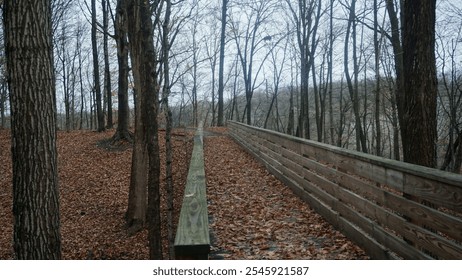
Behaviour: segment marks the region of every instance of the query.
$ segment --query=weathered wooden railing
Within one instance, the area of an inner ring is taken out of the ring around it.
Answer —
[[[208,259],[208,255],[210,250],[210,243],[208,217],[206,191],[206,183],[204,166],[203,147],[203,131],[201,125],[197,130],[194,139],[194,143],[184,194],[174,245],[176,259]]]
[[[328,221],[361,247],[374,259],[429,259],[433,258],[444,259],[462,259],[462,176],[450,173],[356,152],[263,129],[253,127],[234,122],[229,122],[230,134],[234,139],[258,159],[274,174]],[[415,201],[426,201],[422,204]],[[412,196],[412,200],[405,197]]]

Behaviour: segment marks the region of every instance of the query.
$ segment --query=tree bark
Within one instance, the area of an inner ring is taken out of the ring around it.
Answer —
[[[335,38],[333,33],[334,31],[333,20],[334,14],[333,10],[334,0],[330,0],[329,15],[329,40],[328,63],[328,79],[330,82],[328,86],[329,88],[328,92],[329,104],[329,114],[330,136],[330,144],[334,145],[335,141],[334,136],[335,128],[334,124],[333,97],[333,60],[334,56],[333,55],[333,47]]]
[[[118,75],[118,109],[117,128],[112,140],[114,142],[124,140],[131,142],[133,141],[133,137],[129,130],[129,115],[128,92],[128,74],[129,70],[128,59],[127,25],[127,13],[124,0],[118,0],[117,2],[115,24],[114,23],[116,46],[117,44],[117,55],[119,72]]]
[[[351,3],[348,24],[344,49],[344,59],[345,75],[351,100],[353,105],[353,110],[355,118],[356,144],[357,151],[361,151],[367,153],[367,149],[366,138],[362,127],[360,114],[359,110],[358,83],[358,75],[359,69],[356,54],[356,21],[355,10],[356,0],[353,0]],[[349,44],[348,40],[350,36],[350,28],[352,32],[351,36],[353,41],[353,57],[354,71],[353,75],[354,79],[354,83],[352,82],[351,77],[349,73],[348,58],[348,48]]]
[[[141,140],[142,146],[147,148],[148,163],[147,161],[148,175],[147,185],[148,197],[147,215],[149,251],[150,259],[162,259],[160,204],[160,164],[158,138],[158,124],[157,120],[159,87],[157,82],[156,63],[157,59],[154,47],[152,14],[149,1],[139,0],[128,0],[127,10],[128,18],[128,33],[131,57],[135,82],[135,86],[138,92],[137,97],[141,102],[140,107],[137,112],[140,116],[141,126],[146,129],[142,131]],[[154,7],[160,3],[156,1]],[[135,134],[135,144],[137,140]],[[145,166],[142,166],[143,170],[145,170]]]
[[[92,44],[93,66],[93,71],[94,85],[96,104],[97,126],[97,130],[100,132],[105,130],[104,121],[104,116],[102,108],[102,98],[100,82],[99,64],[98,55],[96,33],[96,29],[97,25],[96,20],[96,0],[91,1],[92,18],[92,22],[91,37]]]
[[[401,41],[400,36],[400,30],[401,30],[396,10],[394,4],[394,0],[386,0],[386,6],[390,21],[391,29],[391,41],[393,49],[395,66],[396,82],[395,94],[395,98],[392,98],[393,126],[393,134],[394,132],[393,141],[394,159],[398,160],[402,157],[400,155],[399,144],[399,134],[398,123],[402,123],[401,117],[403,115],[401,106],[404,93],[403,62],[403,53]],[[398,111],[397,116],[398,116],[396,121],[396,111]]]
[[[134,17],[138,14],[134,7],[136,0],[120,0],[122,7],[125,3],[127,10],[127,22],[130,52],[134,82],[135,116],[135,122],[134,143],[132,157],[130,184],[129,192],[128,205],[126,216],[127,225],[131,234],[142,229],[145,225],[147,212],[147,198],[148,176],[148,151],[146,135],[147,133],[142,117],[145,104],[144,105],[141,85],[140,58],[141,54],[139,54],[141,46],[138,46],[140,39],[136,37],[139,29],[138,24],[139,19]],[[132,5],[131,10],[128,10],[129,5]]]
[[[404,161],[430,167],[436,167],[436,150],[437,132],[436,128],[437,122],[436,118],[437,84],[435,54],[435,30],[436,0],[423,0],[421,1],[404,1],[403,13],[404,13],[402,40],[403,44],[403,59],[404,95],[401,100],[401,114],[400,121]]]
[[[109,7],[108,0],[102,0],[103,20],[103,35],[104,57],[104,93],[106,97],[107,107],[107,128],[109,129],[113,128],[113,118],[112,101],[111,78],[110,68],[109,61],[108,36],[108,22],[109,14],[108,16],[109,10],[108,12]]]
[[[297,132],[297,136],[309,139],[311,138],[310,127],[310,119],[309,112],[310,108],[309,99],[309,77],[310,71],[314,62],[314,55],[317,47],[318,41],[316,38],[320,17],[321,6],[321,1],[317,0],[297,0],[297,8],[293,7],[289,0],[287,3],[296,26],[297,41],[300,53],[300,111]]]
[[[3,5],[3,16],[5,31],[5,51],[7,60],[8,78],[11,105],[12,123],[13,199],[14,231],[14,250],[16,259],[61,259],[61,246],[57,165],[56,130],[56,107],[51,18],[51,2],[46,0],[28,1],[20,1],[6,0]]]
[[[374,0],[374,41],[375,75],[376,84],[375,91],[375,114],[376,136],[376,155],[381,156],[382,154],[382,144],[381,139],[382,137],[380,116],[381,92],[380,93],[381,86],[380,82],[381,78],[380,73],[380,44],[378,36],[378,11],[377,0]]]
[[[162,27],[162,57],[164,80],[162,94],[163,108],[166,120],[165,146],[166,148],[166,175],[167,209],[167,231],[169,259],[175,259],[174,246],[174,228],[173,224],[174,204],[174,192],[172,164],[173,160],[172,143],[171,138],[173,121],[172,118],[172,113],[169,105],[170,91],[170,65],[169,61],[170,45],[169,36],[171,9],[172,4],[170,0],[166,0],[166,6],[164,20]]]
[[[0,128],[4,128],[6,123],[5,118],[5,105],[7,101],[6,94],[7,96],[7,93],[5,89],[6,86],[5,85],[6,82],[2,79],[2,81],[0,81],[0,116],[1,120],[0,124]]]
[[[220,44],[219,68],[219,74],[218,97],[218,109],[217,126],[224,126],[224,106],[223,102],[224,88],[224,58],[225,44],[226,28],[227,6],[229,0],[223,0],[222,3],[221,31]]]

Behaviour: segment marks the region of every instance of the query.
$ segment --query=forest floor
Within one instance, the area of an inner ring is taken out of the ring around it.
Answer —
[[[210,259],[368,259],[367,255],[317,214],[231,139],[224,128],[205,129],[204,151],[212,246]],[[127,205],[132,150],[129,144],[108,148],[106,141],[113,135],[114,130],[101,133],[86,131],[58,132],[58,148],[62,249],[64,259],[126,259],[139,260],[148,258],[147,230],[143,230],[135,234],[129,234],[125,226],[124,217]],[[13,219],[12,214],[12,167],[10,151],[10,130],[0,130],[0,259],[10,259],[14,257],[12,246]],[[174,154],[173,173],[176,211],[174,215],[177,222],[192,148],[192,130],[179,129],[174,131],[173,140]],[[159,132],[161,150],[162,182],[165,182],[164,132]],[[163,221],[166,222],[165,200],[162,200]],[[163,226],[163,237],[166,241],[166,230]],[[164,241],[164,252],[167,252],[167,245]],[[165,195],[163,183],[162,189],[163,199]]]

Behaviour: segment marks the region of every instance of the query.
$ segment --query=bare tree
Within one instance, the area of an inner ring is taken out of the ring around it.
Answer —
[[[121,141],[126,141],[133,142],[133,137],[129,130],[129,113],[128,90],[128,82],[129,66],[128,62],[129,50],[127,38],[127,13],[125,5],[127,1],[123,0],[117,0],[116,13],[114,24],[114,35],[117,47],[118,73],[118,109],[117,128],[115,133],[112,138],[112,142]]]
[[[266,41],[272,40],[272,36],[261,30],[264,23],[267,23],[275,8],[275,3],[272,1],[257,1],[250,3],[242,3],[239,8],[248,24],[242,27],[242,22],[235,18],[231,19],[232,30],[241,66],[245,88],[246,103],[245,112],[246,120],[247,124],[251,124],[252,108],[252,99],[254,91],[259,85],[257,79],[262,68],[264,59],[262,59],[255,72],[255,55],[264,47],[263,44]],[[265,54],[266,59],[269,53]]]
[[[205,47],[210,67],[211,77],[211,84],[210,88],[212,100],[211,108],[212,114],[211,126],[217,126],[217,113],[216,88],[216,69],[219,63],[219,55],[221,48],[220,44],[218,40],[219,36],[216,35],[216,21],[212,21],[210,24],[211,31],[208,37],[205,41]],[[224,86],[224,81],[222,81],[222,82]]]
[[[291,63],[290,69],[291,75],[291,80],[289,88],[289,113],[287,126],[286,133],[290,135],[294,135],[295,129],[295,115],[294,104],[295,86],[296,82],[294,81],[295,79],[294,67],[293,63],[294,59],[290,59]]]
[[[386,6],[388,14],[390,20],[391,32],[391,36],[389,36],[392,45],[394,56],[395,73],[396,77],[395,93],[395,97],[391,97],[392,105],[396,104],[397,111],[398,112],[393,112],[392,119],[394,126],[394,155],[395,159],[400,159],[399,138],[399,133],[398,124],[396,121],[396,113],[398,117],[398,122],[402,123],[401,117],[403,116],[401,104],[403,103],[401,100],[403,95],[404,87],[404,80],[403,73],[404,69],[403,62],[403,51],[401,41],[401,35],[400,31],[401,29],[394,1],[392,0],[386,0]]]
[[[217,126],[224,126],[224,106],[223,102],[224,102],[223,96],[224,92],[224,60],[225,44],[227,17],[227,9],[229,0],[222,0],[221,21],[221,28],[220,45],[219,68],[219,72],[218,101],[218,115]]]
[[[91,21],[92,25],[91,34],[93,61],[93,72],[95,96],[96,101],[97,123],[97,130],[101,132],[105,130],[103,109],[102,108],[102,98],[100,82],[99,64],[97,44],[96,34],[97,32],[96,9],[96,0],[91,0]]]
[[[82,70],[84,66],[83,64],[84,60],[83,46],[83,35],[85,32],[85,28],[81,22],[78,22],[75,30],[76,44],[76,49],[78,64],[78,73],[76,73],[77,78],[78,76],[80,95],[80,110],[79,129],[83,129],[84,114],[85,106],[85,98],[83,80],[83,72]]]
[[[345,37],[344,54],[344,63],[345,75],[351,100],[353,105],[353,109],[355,122],[356,140],[356,149],[363,152],[367,153],[366,137],[364,132],[360,115],[359,101],[358,90],[358,79],[359,69],[357,57],[357,50],[356,27],[357,24],[355,11],[356,7],[356,0],[352,0],[349,7],[349,16],[347,29]],[[351,33],[352,44],[353,58],[353,68],[354,66],[353,75],[353,82],[350,75],[348,61],[349,63],[349,45],[350,31]]]
[[[272,96],[263,127],[267,128],[268,123],[269,119],[274,107],[276,112],[275,127],[276,131],[280,131],[280,126],[281,121],[279,117],[278,100],[278,96],[284,67],[287,59],[289,41],[285,40],[284,46],[277,48],[273,48],[273,46],[270,46],[270,60],[272,67],[272,72],[273,77],[272,81],[273,83],[272,90]],[[282,53],[281,58],[278,54]],[[279,57],[281,60],[277,61]]]
[[[457,62],[457,53],[461,40],[462,28],[459,24],[457,32],[451,31],[458,35],[447,41],[444,40],[444,35],[438,35],[437,53],[438,57],[441,62],[441,86],[438,92],[439,102],[443,116],[447,120],[441,122],[441,126],[445,128],[443,139],[447,139],[447,144],[444,159],[440,169],[452,172],[459,173],[462,165],[462,129],[460,120],[462,116],[461,112],[462,104],[462,87],[461,74]],[[460,15],[460,10],[455,11]]]
[[[146,217],[148,225],[149,255],[151,259],[162,259],[161,225],[160,208],[160,164],[158,138],[158,124],[157,120],[158,106],[158,95],[159,93],[156,60],[157,61],[156,51],[154,47],[152,13],[152,9],[156,11],[160,4],[159,1],[154,2],[152,8],[149,2],[140,0],[127,0],[128,29],[128,34],[131,59],[133,67],[133,72],[137,93],[137,97],[140,101],[137,113],[142,116],[137,120],[141,122],[142,131],[140,135],[141,139],[141,146],[146,147],[148,160],[147,161],[147,167],[141,166],[142,170],[147,170],[148,178],[147,182],[148,198],[147,213]],[[137,134],[135,134],[135,145],[137,140]]]
[[[174,246],[174,228],[173,223],[174,201],[174,191],[172,167],[173,161],[173,155],[171,139],[172,129],[173,124],[172,113],[169,104],[169,100],[171,91],[170,70],[169,56],[170,54],[170,33],[171,25],[170,21],[172,6],[171,0],[165,0],[165,10],[164,19],[162,25],[162,47],[161,58],[163,70],[162,105],[166,120],[166,132],[165,136],[166,158],[166,181],[167,203],[167,236],[169,247],[168,246],[169,259],[175,259]]]
[[[329,109],[330,139],[330,144],[334,145],[335,141],[334,134],[335,130],[334,121],[333,96],[333,60],[334,56],[333,53],[335,37],[334,34],[334,25],[333,21],[334,17],[334,0],[331,0],[329,8],[329,43],[327,61],[328,59],[328,81],[330,81],[328,88]]]
[[[107,128],[109,129],[113,127],[113,121],[112,100],[111,77],[110,69],[109,54],[108,44],[109,34],[109,12],[110,6],[108,0],[102,0],[101,5],[102,5],[103,21],[103,31],[102,29],[103,37],[103,41],[104,63],[104,85],[103,92],[106,100],[107,112]]]
[[[379,40],[378,19],[378,4],[377,0],[374,0],[374,6],[373,10],[374,18],[374,54],[375,62],[374,60],[375,68],[375,84],[376,82],[375,91],[375,118],[376,140],[376,145],[375,149],[376,155],[381,156],[382,152],[382,145],[381,141],[382,135],[381,129],[382,130],[380,118],[381,90],[381,86],[380,63],[380,44]]]
[[[119,0],[120,8],[128,9],[126,13],[127,29],[127,34],[130,41],[129,45],[134,81],[135,119],[134,143],[132,157],[128,206],[125,217],[130,233],[134,233],[142,229],[145,225],[147,213],[147,193],[149,165],[147,141],[146,136],[146,128],[143,122],[143,106],[146,106],[143,101],[141,89],[141,62],[139,57],[141,52],[140,40],[136,35],[140,28],[136,25],[139,15],[139,11],[133,7],[139,0]],[[128,8],[130,5],[132,10],[129,12]]]
[[[190,68],[190,73],[192,81],[191,98],[192,102],[192,106],[193,114],[192,112],[193,121],[192,123],[194,127],[197,127],[199,122],[198,93],[198,72],[201,48],[200,44],[202,44],[198,38],[199,21],[201,20],[201,15],[197,12],[194,18],[194,22],[191,28],[192,38],[192,64],[189,68]]]
[[[309,95],[308,97],[309,87],[309,77],[310,71],[314,62],[314,56],[318,44],[317,33],[321,12],[321,1],[317,0],[298,0],[295,7],[292,1],[286,0],[295,26],[300,57],[300,109],[297,133],[298,135],[307,139],[311,138],[310,132]]]
[[[68,46],[67,46],[69,39],[67,35],[68,29],[67,22],[61,22],[61,33],[58,39],[59,47],[56,48],[57,57],[60,62],[61,66],[61,71],[59,71],[61,78],[63,86],[64,104],[65,110],[65,129],[68,133],[71,129],[71,110],[74,110],[71,107],[70,84],[70,78],[68,66],[70,64],[68,52]]]

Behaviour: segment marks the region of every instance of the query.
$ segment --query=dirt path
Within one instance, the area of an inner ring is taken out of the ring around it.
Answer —
[[[293,194],[291,190],[273,176],[260,164],[227,136],[226,130],[215,130],[210,133],[205,134],[204,149],[209,205],[208,209],[211,223],[212,241],[212,251],[211,258],[220,259],[367,259],[364,251],[347,239],[317,214],[305,203]]]

